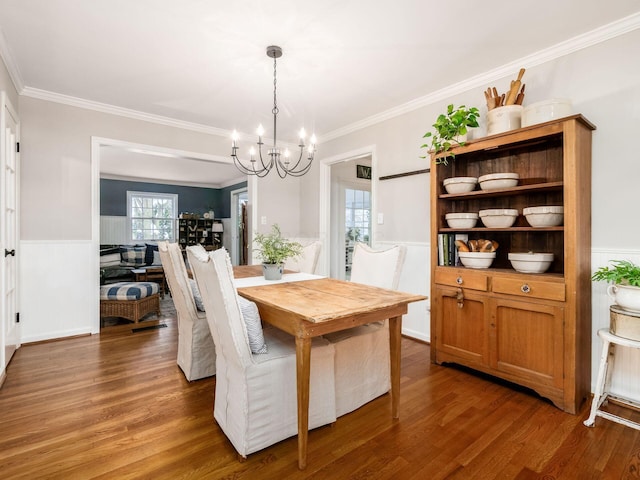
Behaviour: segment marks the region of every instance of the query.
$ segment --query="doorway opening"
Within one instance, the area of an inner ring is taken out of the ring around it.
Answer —
[[[100,181],[103,165],[106,161],[107,150],[126,151],[133,154],[143,155],[154,159],[155,170],[159,168],[160,164],[168,166],[169,162],[178,162],[173,181],[162,182],[157,179],[147,179],[155,183],[165,183],[169,185],[184,185],[177,179],[180,172],[186,169],[185,163],[196,162],[210,167],[213,163],[222,166],[226,166],[237,176],[237,171],[229,158],[220,156],[134,143],[126,141],[97,137],[92,137],[91,143],[92,213],[92,248],[95,253],[92,283],[97,286],[100,284],[100,245],[106,231],[101,231],[101,208]],[[91,316],[92,333],[100,333],[99,299],[96,294],[95,301],[95,317]],[[256,202],[257,188],[253,179],[246,177],[248,196],[251,202]],[[117,228],[113,227],[114,241],[106,241],[106,243],[122,243],[120,240],[123,230],[120,226],[128,223],[117,218]],[[139,166],[139,161],[129,161],[128,165],[132,167]],[[238,184],[243,180],[229,180],[228,184]],[[249,211],[250,225],[256,222]],[[119,179],[110,172],[109,172],[112,179]],[[119,178],[130,182],[131,178]],[[132,176],[142,178],[136,174]]]
[[[374,147],[367,147],[362,153],[358,152],[325,160],[321,166],[321,232],[323,225],[326,230],[323,240],[329,247],[327,256],[324,260],[325,271],[333,278],[349,279],[352,253],[355,243],[359,241],[371,244],[374,237],[373,225],[371,219],[375,210],[375,185],[370,174],[364,177],[358,173],[364,170],[371,172],[375,169]]]

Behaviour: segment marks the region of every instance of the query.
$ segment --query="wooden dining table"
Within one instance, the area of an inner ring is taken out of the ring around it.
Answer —
[[[285,282],[238,288],[239,294],[257,304],[262,320],[290,334],[295,337],[296,355],[298,427],[298,467],[304,469],[307,463],[310,363],[311,338],[377,321],[389,319],[390,345],[391,402],[392,418],[399,418],[401,339],[402,316],[407,312],[409,303],[426,300],[427,296],[378,288],[362,284],[329,278],[318,278],[301,281]],[[234,267],[234,277],[239,278],[261,275],[263,270],[259,266]]]

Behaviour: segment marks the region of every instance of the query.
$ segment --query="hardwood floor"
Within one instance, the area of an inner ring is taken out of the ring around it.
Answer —
[[[215,378],[188,383],[175,363],[177,330],[174,318],[165,318],[166,327],[133,333],[129,325],[106,328],[101,335],[23,346],[8,366],[6,382],[0,392],[0,479],[277,479],[495,479],[640,479],[640,432],[599,418],[594,429],[583,426],[587,407],[577,416],[566,414],[535,395],[460,369],[429,364],[429,346],[403,338],[402,383],[399,421],[391,420],[388,394],[341,418],[333,425],[310,431],[307,470],[297,470],[297,441],[294,437],[252,455],[242,464],[211,416]],[[631,417],[640,420],[640,413],[633,413]],[[612,410],[630,411],[611,405]]]

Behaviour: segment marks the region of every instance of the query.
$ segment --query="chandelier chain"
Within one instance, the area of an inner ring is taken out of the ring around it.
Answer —
[[[274,78],[273,82],[274,88],[274,93],[273,98],[274,106],[272,110],[272,114],[276,115],[279,111],[277,104],[277,97],[276,93],[277,87],[277,69],[276,71],[277,65],[276,58],[274,58],[274,69],[273,67],[274,74]]]

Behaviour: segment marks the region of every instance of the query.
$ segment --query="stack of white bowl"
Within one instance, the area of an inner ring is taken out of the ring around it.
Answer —
[[[539,206],[537,207],[528,207],[523,209],[523,214],[529,224],[533,227],[550,227],[563,225],[563,206]]]
[[[522,127],[545,122],[565,117],[571,115],[572,111],[571,101],[566,99],[550,99],[531,104],[523,109],[521,123]]]
[[[474,190],[478,180],[476,177],[451,177],[443,180],[443,184],[447,193],[452,194],[457,194],[470,192]]]
[[[508,173],[497,173],[484,175],[479,177],[478,180],[481,190],[492,190],[515,187],[518,183],[519,179],[519,173],[506,172]]]
[[[518,216],[518,209],[488,209],[479,211],[479,215],[482,221],[487,228],[509,228],[514,224]]]
[[[450,228],[463,229],[473,228],[475,226],[479,216],[477,213],[470,212],[468,213],[449,213],[445,215],[446,222]]]

